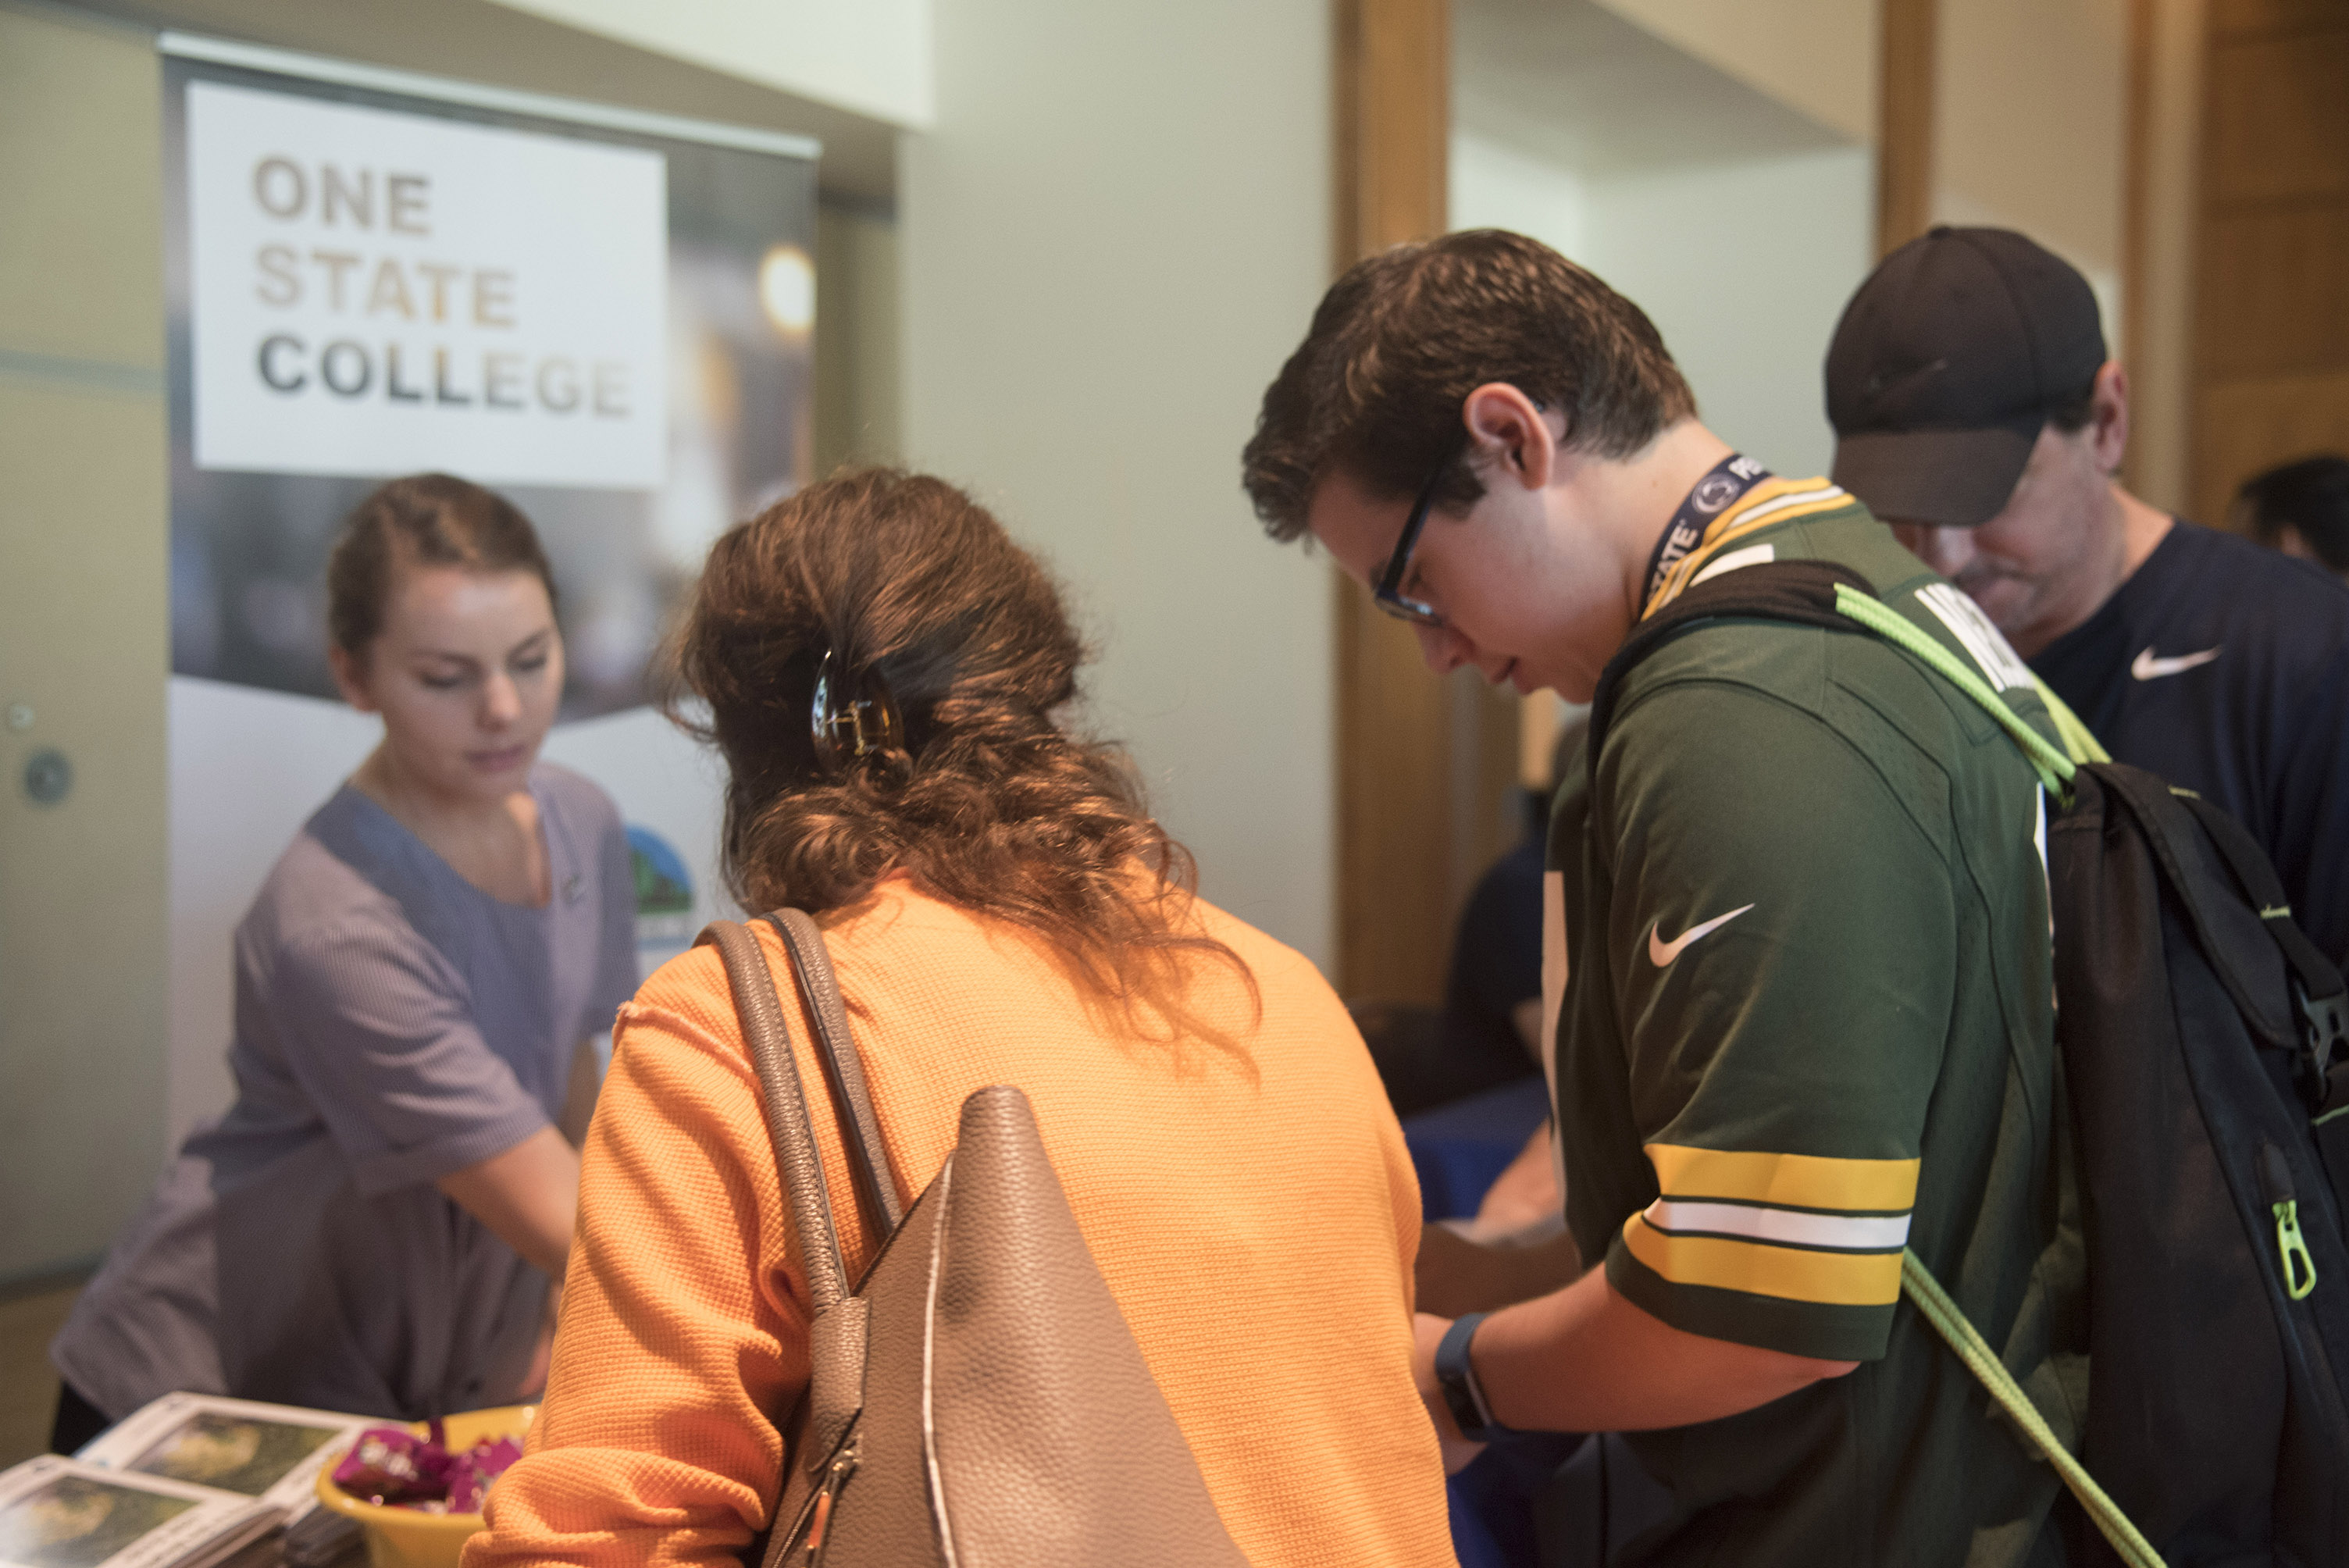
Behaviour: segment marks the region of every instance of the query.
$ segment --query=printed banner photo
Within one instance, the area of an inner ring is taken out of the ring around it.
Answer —
[[[730,907],[716,875],[721,784],[714,760],[649,703],[658,644],[716,535],[803,484],[810,462],[816,148],[797,138],[543,98],[178,35],[162,38],[171,437],[171,1140],[227,1105],[233,932],[278,855],[378,740],[379,723],[341,703],[326,658],[325,565],[336,532],[356,504],[385,479],[445,471],[502,491],[533,521],[553,565],[566,655],[566,690],[543,758],[590,778],[621,810],[634,860],[640,965],[649,971]]]

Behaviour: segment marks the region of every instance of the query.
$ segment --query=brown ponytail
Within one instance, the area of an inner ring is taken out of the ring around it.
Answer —
[[[1187,916],[1195,872],[1189,855],[1146,813],[1134,776],[1118,752],[1064,734],[1052,714],[1075,697],[1082,650],[1049,577],[988,513],[951,485],[931,478],[871,469],[840,474],[778,504],[716,542],[676,645],[671,717],[722,751],[730,769],[721,856],[730,888],[746,908],[828,910],[861,901],[885,872],[902,868],[936,896],[1040,935],[1097,999],[1121,1006],[1132,1025],[1159,1034],[1134,1012],[1144,1006],[1167,1027],[1203,1032],[1180,998],[1189,959],[1206,957],[1247,970],[1229,946],[1198,933]],[[898,748],[827,771],[817,759],[809,720],[816,675],[827,650],[846,679],[875,673],[895,699],[904,731]]]
[[[551,609],[557,602],[552,570],[535,532],[523,512],[501,495],[466,480],[440,473],[424,473],[387,481],[360,502],[343,525],[327,564],[328,627],[333,645],[359,659],[382,628],[397,569],[407,564],[448,565],[483,574],[523,571],[535,575],[545,588]]]

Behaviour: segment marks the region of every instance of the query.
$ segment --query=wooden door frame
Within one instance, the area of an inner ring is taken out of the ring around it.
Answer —
[[[1938,0],[1879,0],[1879,67],[1876,181],[1876,254],[1878,260],[1927,231],[1931,223],[1937,104]]]
[[[2127,15],[2128,92],[2122,280],[2124,318],[2117,352],[2130,373],[2132,431],[2123,469],[2124,483],[2140,498],[2163,510],[2190,513],[2189,468],[2194,449],[2195,329],[2206,15],[2205,0],[2130,0]],[[2199,520],[2216,526],[2224,520],[2208,516]]]
[[[1335,982],[1345,995],[1423,1003],[1439,1002],[1457,912],[1475,877],[1515,834],[1506,802],[1516,774],[1518,705],[1512,695],[1491,693],[1468,671],[1443,680],[1428,673],[1410,629],[1376,612],[1361,590],[1333,573],[1337,851]],[[1439,235],[1447,226],[1447,172],[1450,145],[1450,0],[1335,0],[1333,273],[1390,245]]]

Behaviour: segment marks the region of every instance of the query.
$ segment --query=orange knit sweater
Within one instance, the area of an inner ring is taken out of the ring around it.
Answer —
[[[1261,1016],[1227,965],[1199,962],[1188,998],[1201,1018],[1239,1044],[1143,1040],[1110,1025],[1038,944],[925,894],[901,877],[824,925],[891,1157],[907,1202],[931,1181],[952,1147],[961,1099],[978,1087],[1009,1082],[1025,1090],[1082,1232],[1181,1427],[1233,1539],[1257,1567],[1451,1563],[1442,1464],[1408,1370],[1418,1191],[1399,1130],[1360,1039],[1336,996],[1301,956],[1200,901],[1196,918],[1246,960],[1262,993]],[[499,1483],[464,1568],[547,1563],[606,1565],[733,1561],[774,1507],[784,1453],[779,1427],[808,1377],[806,1295],[752,1072],[716,950],[704,946],[665,965],[621,1013],[615,1056],[585,1150],[580,1218],[546,1398],[525,1457]],[[852,1277],[875,1253],[854,1211],[847,1165],[819,1089],[812,1101]],[[823,1082],[780,941],[759,923],[808,1086]]]

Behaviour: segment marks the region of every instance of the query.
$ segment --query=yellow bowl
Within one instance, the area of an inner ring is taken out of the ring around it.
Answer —
[[[320,1470],[315,1487],[321,1504],[364,1525],[370,1568],[457,1568],[465,1540],[484,1525],[481,1513],[440,1514],[372,1503],[344,1491],[332,1478],[343,1457],[339,1453]],[[534,1405],[517,1405],[452,1415],[445,1418],[446,1441],[452,1449],[463,1449],[482,1439],[506,1436],[522,1437],[537,1412]],[[414,1423],[409,1429],[421,1438],[429,1433],[425,1423]]]

